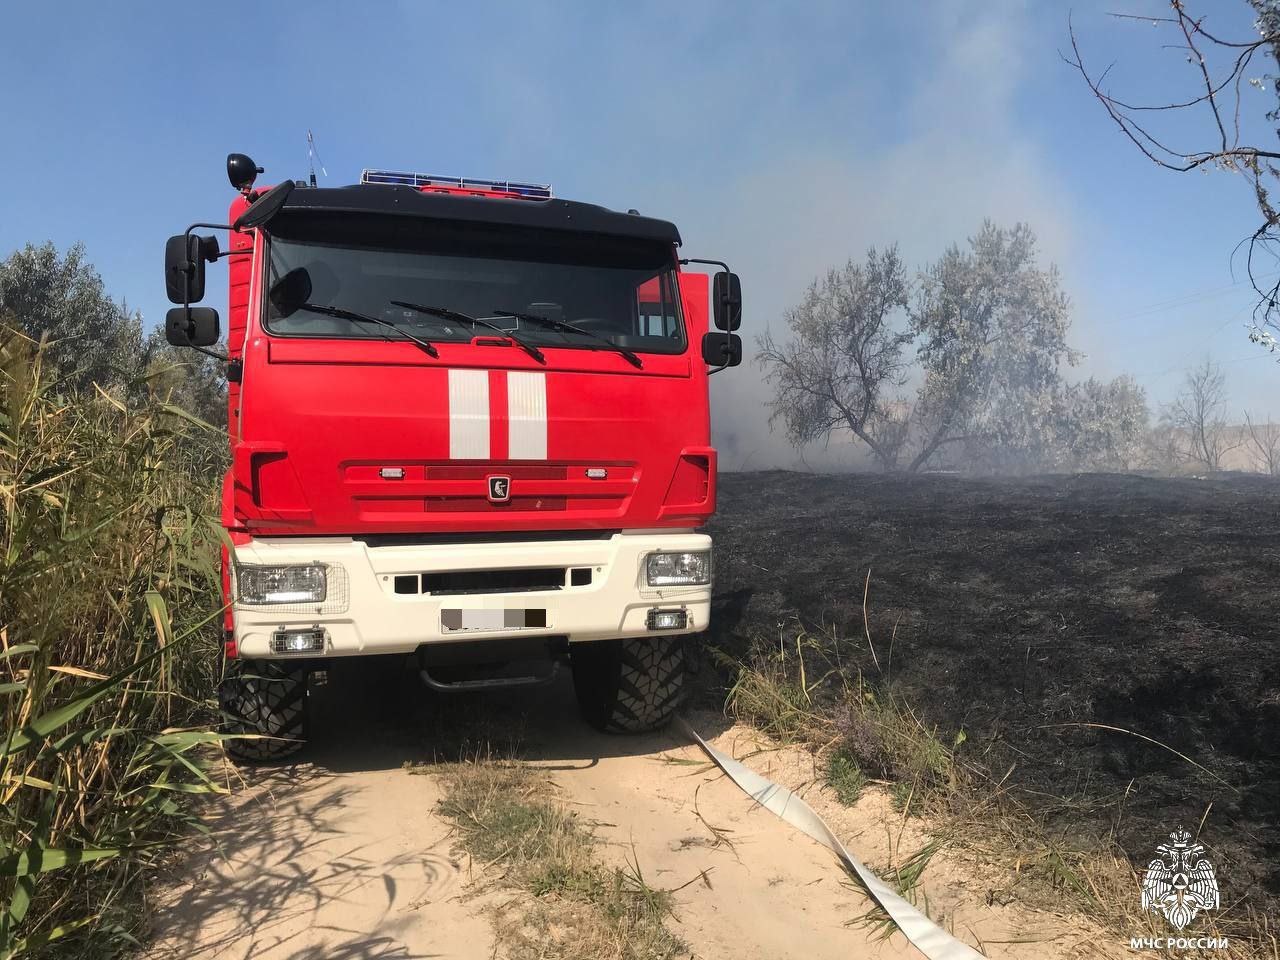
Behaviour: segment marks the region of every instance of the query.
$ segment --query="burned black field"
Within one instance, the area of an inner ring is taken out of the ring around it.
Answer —
[[[1122,475],[1082,475],[990,480],[937,476],[912,477],[763,472],[722,475],[715,522],[717,597],[712,642],[739,658],[796,626],[836,628],[864,673],[883,682],[948,741],[963,728],[962,758],[1006,781],[1063,836],[1077,842],[1112,831],[1135,862],[1146,864],[1158,843],[1179,824],[1194,832],[1204,816],[1203,838],[1218,869],[1224,907],[1243,901],[1268,912],[1280,902],[1280,632],[1275,623],[1280,570],[1280,484],[1263,478],[1167,479]],[[868,611],[880,669],[874,666],[863,635],[863,583],[871,570]]]

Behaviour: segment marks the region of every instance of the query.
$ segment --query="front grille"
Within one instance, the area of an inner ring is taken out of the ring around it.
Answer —
[[[532,463],[506,461],[426,463],[400,460],[374,463],[360,462],[345,465],[343,484],[360,518],[375,526],[425,519],[429,523],[443,521],[451,523],[466,520],[466,514],[477,520],[508,516],[564,516],[576,513],[594,520],[624,517],[638,488],[639,472],[637,465],[614,462]],[[489,479],[495,476],[510,477],[509,500],[496,502],[489,500]],[[389,479],[380,472],[387,468],[397,479]]]
[[[483,480],[488,476],[496,473],[509,476],[514,480],[565,480],[567,475],[567,468],[562,465],[528,465],[501,463],[476,465],[430,465],[425,468],[425,476],[427,480]]]
[[[447,595],[521,592],[545,590],[559,590],[565,586],[567,567],[551,568],[531,568],[423,573],[420,578],[420,590],[424,594]]]
[[[492,502],[484,497],[457,497],[427,496],[425,500],[425,509],[429,512],[481,512],[562,511],[566,510],[566,498],[562,496],[512,496],[508,501]]]

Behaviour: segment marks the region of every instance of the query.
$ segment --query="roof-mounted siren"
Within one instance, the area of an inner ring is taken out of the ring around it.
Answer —
[[[367,185],[393,185],[408,186],[423,190],[453,193],[470,193],[482,196],[500,195],[537,200],[547,200],[553,197],[551,185],[506,180],[502,181],[367,169],[362,171],[360,183]]]

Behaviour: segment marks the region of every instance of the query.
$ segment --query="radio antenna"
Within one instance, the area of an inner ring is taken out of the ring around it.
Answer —
[[[309,169],[309,181],[312,188],[317,187],[317,181],[315,171],[316,166],[319,165],[322,174],[327,178],[328,174],[316,150],[312,131],[308,129],[307,134]]]

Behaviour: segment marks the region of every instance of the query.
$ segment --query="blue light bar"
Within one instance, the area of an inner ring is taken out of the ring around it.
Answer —
[[[552,199],[552,189],[550,184],[540,184],[512,181],[503,181],[439,176],[424,174],[363,169],[360,184],[402,185],[416,187],[448,187],[468,190],[509,192],[531,199]]]

